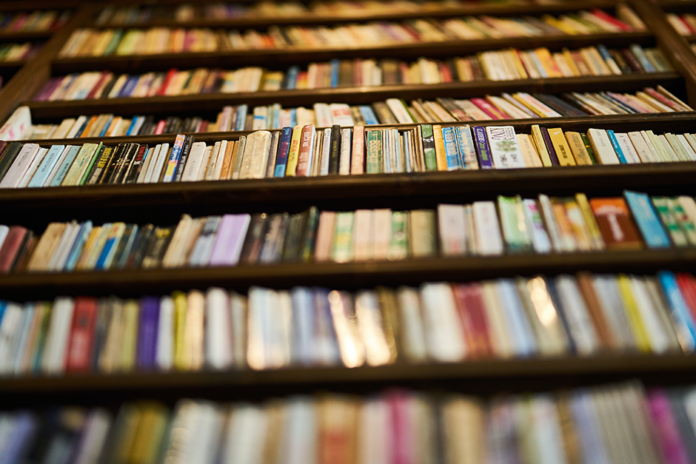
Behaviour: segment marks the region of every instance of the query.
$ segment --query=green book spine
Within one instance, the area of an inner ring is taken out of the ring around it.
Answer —
[[[375,173],[382,173],[382,132],[378,130],[372,130],[367,132],[367,168],[366,173],[370,174]]]
[[[675,218],[670,211],[669,205],[669,201],[667,197],[653,197],[652,202],[655,207],[675,246],[680,247],[684,247],[688,245],[688,242],[686,236],[680,228]]]
[[[409,253],[408,214],[407,212],[392,212],[392,235],[388,253],[388,259],[391,260],[407,259]]]
[[[580,135],[582,139],[586,149],[591,159],[593,164],[601,164],[597,162],[597,158],[587,137],[585,133],[580,133]]]
[[[427,171],[437,171],[437,164],[433,130],[432,125],[426,124],[421,125],[423,150],[425,161]]]
[[[339,212],[336,216],[334,239],[332,251],[332,260],[336,262],[348,262],[353,260],[353,212]]]

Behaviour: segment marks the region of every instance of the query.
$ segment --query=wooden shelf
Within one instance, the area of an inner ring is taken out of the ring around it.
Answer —
[[[146,22],[133,24],[108,24],[96,27],[97,29],[114,28],[147,28],[151,27],[190,28],[234,28],[238,29],[263,28],[275,25],[320,25],[353,22],[376,21],[400,21],[412,19],[433,18],[445,18],[472,15],[486,15],[501,16],[524,15],[559,14],[594,8],[605,9],[613,9],[616,5],[616,1],[577,1],[573,0],[551,4],[514,4],[487,3],[479,4],[475,3],[432,10],[427,9],[411,12],[371,13],[373,12],[318,14],[308,13],[296,16],[267,17],[252,16],[226,19],[206,18],[199,18],[183,22],[172,19],[154,19]]]
[[[321,102],[331,103],[368,104],[389,98],[399,98],[410,100],[419,98],[432,99],[439,97],[461,98],[482,97],[488,94],[499,95],[504,92],[551,93],[605,91],[630,92],[660,85],[670,88],[680,88],[683,82],[678,73],[648,73],[640,74],[563,78],[531,79],[501,81],[488,80],[437,84],[402,84],[377,86],[343,87],[306,90],[290,90],[224,94],[220,93],[157,97],[100,99],[65,101],[31,101],[23,103],[30,107],[34,120],[59,119],[87,114],[111,113],[119,115],[150,114],[172,115],[179,114],[191,114],[193,108],[199,115],[204,112],[220,112],[225,105],[247,104],[251,107],[279,103],[285,107],[308,106]]]
[[[108,375],[98,374],[71,374],[53,377],[47,376],[9,378],[0,379],[0,404],[17,407],[17,401],[31,401],[32,405],[60,400],[81,403],[104,404],[132,398],[149,398],[161,401],[175,401],[183,390],[188,397],[199,395],[218,400],[261,399],[267,397],[319,390],[343,391],[361,393],[382,389],[396,384],[418,388],[455,390],[473,394],[491,395],[491,386],[496,393],[503,390],[513,393],[521,393],[527,390],[548,390],[550,383],[556,388],[639,379],[651,386],[678,383],[693,383],[696,370],[696,357],[677,354],[645,355],[628,352],[624,354],[602,354],[586,357],[563,356],[542,358],[497,360],[489,359],[469,360],[459,363],[438,364],[434,363],[410,364],[399,362],[393,365],[350,369],[339,367],[288,368],[264,371],[243,370],[220,372],[211,371],[159,373],[140,372]]]
[[[31,42],[41,40],[48,40],[56,30],[52,29],[51,30],[43,31],[14,32],[8,32],[0,31],[0,43],[14,43]]]
[[[149,55],[112,56],[67,58],[57,58],[52,62],[53,73],[59,75],[75,72],[107,69],[116,72],[142,72],[177,68],[216,67],[225,69],[252,65],[265,66],[283,66],[335,59],[362,58],[391,58],[396,56],[401,59],[417,58],[423,56],[433,57],[452,56],[460,56],[481,51],[495,50],[513,47],[523,49],[541,47],[556,49],[567,47],[572,49],[599,44],[604,44],[611,47],[626,47],[635,42],[645,46],[654,44],[653,34],[649,32],[627,32],[578,35],[566,35],[531,37],[522,37],[434,42],[422,42],[353,48],[337,48],[315,49],[296,48],[265,50],[244,50],[198,53],[176,53]]]
[[[291,263],[268,265],[241,265],[234,267],[226,267],[74,272],[70,273],[23,273],[6,275],[0,278],[0,292],[4,298],[22,300],[51,299],[58,295],[80,295],[136,297],[165,294],[177,290],[204,289],[214,286],[244,291],[253,285],[274,288],[288,288],[299,285],[323,286],[341,289],[373,288],[378,285],[416,285],[431,281],[465,281],[517,276],[552,275],[585,271],[601,273],[614,272],[655,273],[660,270],[692,271],[696,263],[696,249],[667,249],[663,250],[616,251],[538,255],[532,254],[516,254],[496,257],[418,258],[397,261],[338,263]]]

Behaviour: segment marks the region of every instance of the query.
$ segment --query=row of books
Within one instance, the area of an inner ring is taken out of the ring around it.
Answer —
[[[677,31],[682,35],[691,35],[696,34],[696,15],[689,13],[679,14],[671,13],[666,14],[667,19]]]
[[[300,48],[350,48],[420,42],[434,42],[509,37],[524,37],[565,34],[571,35],[599,33],[617,33],[634,31],[634,27],[601,10],[593,9],[555,18],[546,14],[542,18],[528,17],[497,18],[489,16],[455,18],[443,20],[414,19],[401,22],[376,22],[316,27],[294,26],[283,27],[271,26],[266,33],[250,29],[243,31],[234,30],[227,32],[204,28],[188,29],[176,29],[157,27],[146,30],[136,29],[109,29],[101,30],[85,28],[74,31],[58,55],[64,57],[153,54],[210,51]],[[634,26],[644,27],[641,23]]]
[[[110,184],[177,182],[294,177],[312,177],[336,174],[347,175],[490,169],[505,169],[678,162],[696,161],[696,134],[655,134],[651,130],[622,133],[601,129],[590,129],[585,133],[533,125],[531,134],[516,134],[514,126],[446,126],[423,124],[404,128],[342,128],[338,125],[318,130],[312,125],[286,127],[279,131],[256,131],[237,140],[222,140],[210,144],[195,141],[195,136],[177,135],[173,144],[121,143],[115,146],[104,142],[69,145],[57,144],[45,148],[36,143],[0,142],[0,188],[25,188]],[[87,129],[82,132],[87,136],[105,129]],[[91,124],[107,124],[106,120],[94,117]]]
[[[232,71],[201,68],[194,70],[173,69],[168,72],[152,72],[137,76],[122,75],[117,77],[108,72],[86,72],[52,80],[45,88],[48,100],[70,100],[124,96],[140,97],[195,94],[200,93],[225,93],[332,88],[351,86],[372,86],[406,84],[432,84],[486,80],[509,80],[631,74],[674,71],[659,49],[654,48],[645,50],[635,43],[628,49],[621,50],[609,49],[602,45],[583,48],[572,52],[567,49],[553,54],[546,48],[524,51],[513,49],[480,53],[475,56],[445,60],[420,59],[411,63],[390,59],[375,60],[371,59],[339,60],[323,63],[311,63],[304,71],[298,66],[292,66],[286,71],[273,71],[256,67],[247,67]],[[60,90],[67,92],[62,96],[56,92]],[[70,91],[61,89],[67,84]],[[47,90],[54,85],[49,95]]]
[[[60,12],[56,11],[43,11],[37,10],[30,13],[26,12],[0,12],[0,32],[8,33],[17,32],[38,32],[54,30],[62,26],[68,20],[71,15],[69,11]]]
[[[410,363],[453,363],[471,360],[596,355],[600,353],[691,354],[695,347],[696,279],[691,275],[661,271],[657,277],[625,275],[563,275],[555,277],[519,277],[469,283],[423,283],[419,288],[406,286],[351,292],[314,287],[296,287],[283,291],[251,286],[247,296],[217,288],[132,299],[84,297],[57,297],[53,302],[37,301],[22,303],[0,301],[0,376],[55,375],[92,372],[109,374],[138,371],[267,370],[295,367],[339,366],[347,368],[390,365],[398,360]]]
[[[185,4],[165,7],[159,6],[108,6],[101,11],[94,24],[101,26],[120,26],[145,24],[154,20],[174,20],[182,23],[198,19],[205,19],[222,21],[232,19],[281,18],[296,17],[303,20],[321,17],[359,15],[367,19],[372,15],[415,13],[427,14],[444,10],[454,10],[471,4],[460,0],[432,1],[391,0],[389,1],[344,1],[316,2],[308,4],[297,2],[274,2],[264,1],[251,4],[227,3],[214,3],[201,5]],[[493,0],[486,2],[477,1],[478,5],[484,3],[507,4],[535,3],[531,1],[506,1]],[[629,8],[627,12],[624,3],[617,6],[617,17],[622,18],[633,13]]]
[[[28,60],[38,52],[42,44],[33,44],[28,42],[21,44],[0,44],[0,61],[7,62],[24,60]]]
[[[572,197],[549,197],[542,194],[537,199],[499,196],[496,201],[480,201],[465,205],[441,204],[436,210],[393,211],[389,209],[320,212],[314,207],[300,213],[280,213],[232,214],[194,218],[184,214],[177,226],[137,225],[123,222],[107,223],[97,226],[90,221],[52,222],[39,238],[22,226],[0,226],[0,272],[59,272],[221,266],[310,262],[352,262],[447,256],[499,256],[504,254],[585,252],[607,250],[683,248],[696,246],[696,204],[691,197],[652,197],[627,190],[624,197],[589,199],[583,193]]]
[[[637,382],[569,389],[563,392],[497,396],[489,399],[449,392],[427,393],[396,389],[366,396],[329,393],[269,400],[259,403],[240,402],[221,404],[206,400],[180,400],[172,412],[165,404],[144,401],[123,404],[115,416],[106,408],[63,407],[44,412],[20,410],[0,414],[8,432],[0,450],[12,462],[59,462],[64,455],[74,456],[73,463],[140,464],[291,463],[317,464],[436,463],[458,464],[491,462],[500,463],[520,462],[544,464],[597,463],[693,463],[696,396],[692,388],[652,388],[647,391]]]

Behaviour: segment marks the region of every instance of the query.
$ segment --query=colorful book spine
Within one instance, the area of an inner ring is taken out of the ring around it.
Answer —
[[[473,126],[474,135],[474,139],[479,162],[481,169],[493,169],[493,162],[487,140],[485,127],[477,126]]]

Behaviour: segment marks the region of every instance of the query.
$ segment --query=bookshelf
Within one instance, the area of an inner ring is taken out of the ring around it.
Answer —
[[[22,65],[0,93],[0,119],[6,119],[20,104],[30,107],[35,122],[45,123],[85,114],[212,115],[225,105],[246,103],[250,106],[277,103],[288,106],[321,102],[369,103],[391,97],[404,98],[467,97],[511,91],[560,93],[571,91],[632,91],[659,84],[696,105],[696,58],[685,41],[669,27],[661,8],[683,8],[680,2],[653,4],[643,0],[629,2],[649,28],[645,32],[495,39],[393,45],[366,48],[267,50],[80,58],[59,58],[58,53],[73,31],[90,25],[104,3],[64,2],[64,8],[74,8],[74,15],[61,30],[21,40],[47,40],[40,52]],[[437,202],[494,199],[497,194],[568,194],[580,191],[595,195],[619,195],[627,188],[655,194],[694,195],[695,163],[607,166],[314,178],[297,178],[164,184],[0,190],[0,207],[5,223],[18,223],[41,231],[49,221],[78,219],[176,222],[181,213],[196,215],[268,211],[299,211],[311,206],[339,209],[388,207],[399,208],[433,207]],[[677,72],[612,76],[367,87],[100,100],[36,102],[31,99],[50,77],[84,71],[143,72],[181,68],[263,65],[271,68],[341,58],[368,57],[447,57],[510,47],[578,48],[600,43],[616,48],[630,45],[659,46]],[[497,390],[522,389],[526,380],[540,388],[549,383],[560,386],[636,377],[647,382],[693,382],[694,357],[671,355],[660,357],[630,354],[581,358],[514,360],[502,361],[476,360],[451,365],[395,366],[356,369],[314,368],[259,372],[143,373],[0,379],[3,405],[18,399],[29,405],[41,403],[47,391],[78,403],[85,393],[94,402],[106,391],[118,398],[157,397],[164,388],[170,397],[192,396],[207,390],[231,389],[236,398],[253,398],[288,391],[313,391],[320,388],[360,391],[387,384],[443,386],[464,380]],[[696,263],[695,250],[647,250],[626,252],[576,253],[561,255],[510,255],[493,258],[436,258],[374,263],[273,265],[226,268],[84,272],[68,274],[13,274],[0,277],[0,295],[4,298],[51,298],[58,295],[133,296],[218,285],[243,291],[252,284],[284,289],[294,285],[323,285],[354,289],[381,284],[417,284],[425,281],[478,279],[541,274],[554,275],[585,270],[596,272],[655,272],[661,269],[692,271]],[[695,126],[696,112],[582,117],[505,121],[517,130],[529,133],[532,123],[574,131],[598,128],[621,130],[689,131]],[[419,12],[388,15],[320,15],[304,18],[221,20],[198,19],[184,23],[159,19],[135,27],[166,27],[263,28],[275,24],[310,25],[375,20],[395,20],[421,17]],[[525,15],[553,14],[596,7],[611,12],[615,1],[565,2],[550,4],[472,5],[426,13],[432,18],[474,14]],[[111,138],[109,144],[174,142],[174,135]],[[249,132],[196,133],[198,141],[235,140]],[[45,2],[26,2],[24,8],[42,8]],[[68,140],[40,140],[45,147]],[[0,42],[20,39],[0,34]],[[495,120],[476,124],[496,126]],[[85,138],[81,142],[102,140]]]

